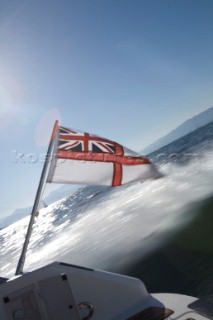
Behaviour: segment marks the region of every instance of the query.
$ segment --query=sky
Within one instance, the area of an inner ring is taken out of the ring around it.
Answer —
[[[189,118],[213,105],[213,0],[0,0],[0,172],[1,182],[0,205],[0,217],[10,214],[16,209],[33,204],[43,164],[41,155],[46,153],[54,121],[58,119],[63,126],[96,134],[114,140],[135,151],[139,151],[167,133]]]

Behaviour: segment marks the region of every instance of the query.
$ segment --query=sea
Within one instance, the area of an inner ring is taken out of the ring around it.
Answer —
[[[27,254],[24,273],[55,261],[62,261],[87,267],[119,273],[140,278],[144,283],[150,293],[165,292],[171,292],[194,296],[213,303],[213,122],[210,123],[148,155],[161,173],[163,178],[141,182],[136,182],[116,188],[108,187],[88,186],[80,188],[69,196],[49,205],[45,208],[41,209],[39,215],[36,219]],[[17,265],[29,220],[28,216],[0,230],[0,277],[13,277]]]

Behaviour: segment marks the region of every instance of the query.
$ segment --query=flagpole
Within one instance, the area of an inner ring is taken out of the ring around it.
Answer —
[[[27,248],[29,243],[32,231],[35,218],[38,208],[40,200],[42,193],[43,185],[45,184],[45,180],[49,162],[50,155],[55,139],[58,128],[58,120],[55,122],[51,137],[48,148],[43,168],[40,179],[34,203],[28,228],[22,250],[17,267],[15,275],[19,275],[23,273],[23,269],[26,257]]]

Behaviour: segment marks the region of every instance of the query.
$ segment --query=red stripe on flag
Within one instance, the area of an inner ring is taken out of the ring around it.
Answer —
[[[87,133],[84,133],[84,135],[68,135],[60,133],[59,139],[64,140],[75,140],[84,141],[86,135],[91,141],[103,142],[115,145],[119,145],[119,144],[113,141],[103,138],[96,136],[92,136]]]
[[[69,151],[59,150],[57,156],[58,158],[63,159],[69,159],[85,161],[103,162],[107,162],[118,163],[124,165],[136,165],[147,164],[151,164],[151,163],[148,158],[144,157],[140,157],[122,156],[114,154],[103,153],[85,152],[77,152]]]
[[[120,186],[122,183],[122,172],[123,174],[122,165],[119,163],[115,162],[114,164],[113,162],[114,167],[113,174],[112,182],[112,186]]]
[[[89,151],[89,134],[87,133],[85,133],[84,138],[84,151],[87,152]]]
[[[119,145],[120,144],[115,143],[115,154],[122,156],[124,155],[124,153],[123,146]]]

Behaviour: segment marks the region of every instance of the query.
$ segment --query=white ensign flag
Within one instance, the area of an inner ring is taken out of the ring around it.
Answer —
[[[98,185],[118,186],[132,181],[141,180],[145,180],[151,178],[158,178],[162,176],[157,170],[154,165],[150,162],[148,158],[142,156],[138,156],[135,152],[128,149],[116,142],[95,135],[66,128],[60,126],[57,131],[51,163],[49,172],[47,182],[64,183],[89,184]]]

